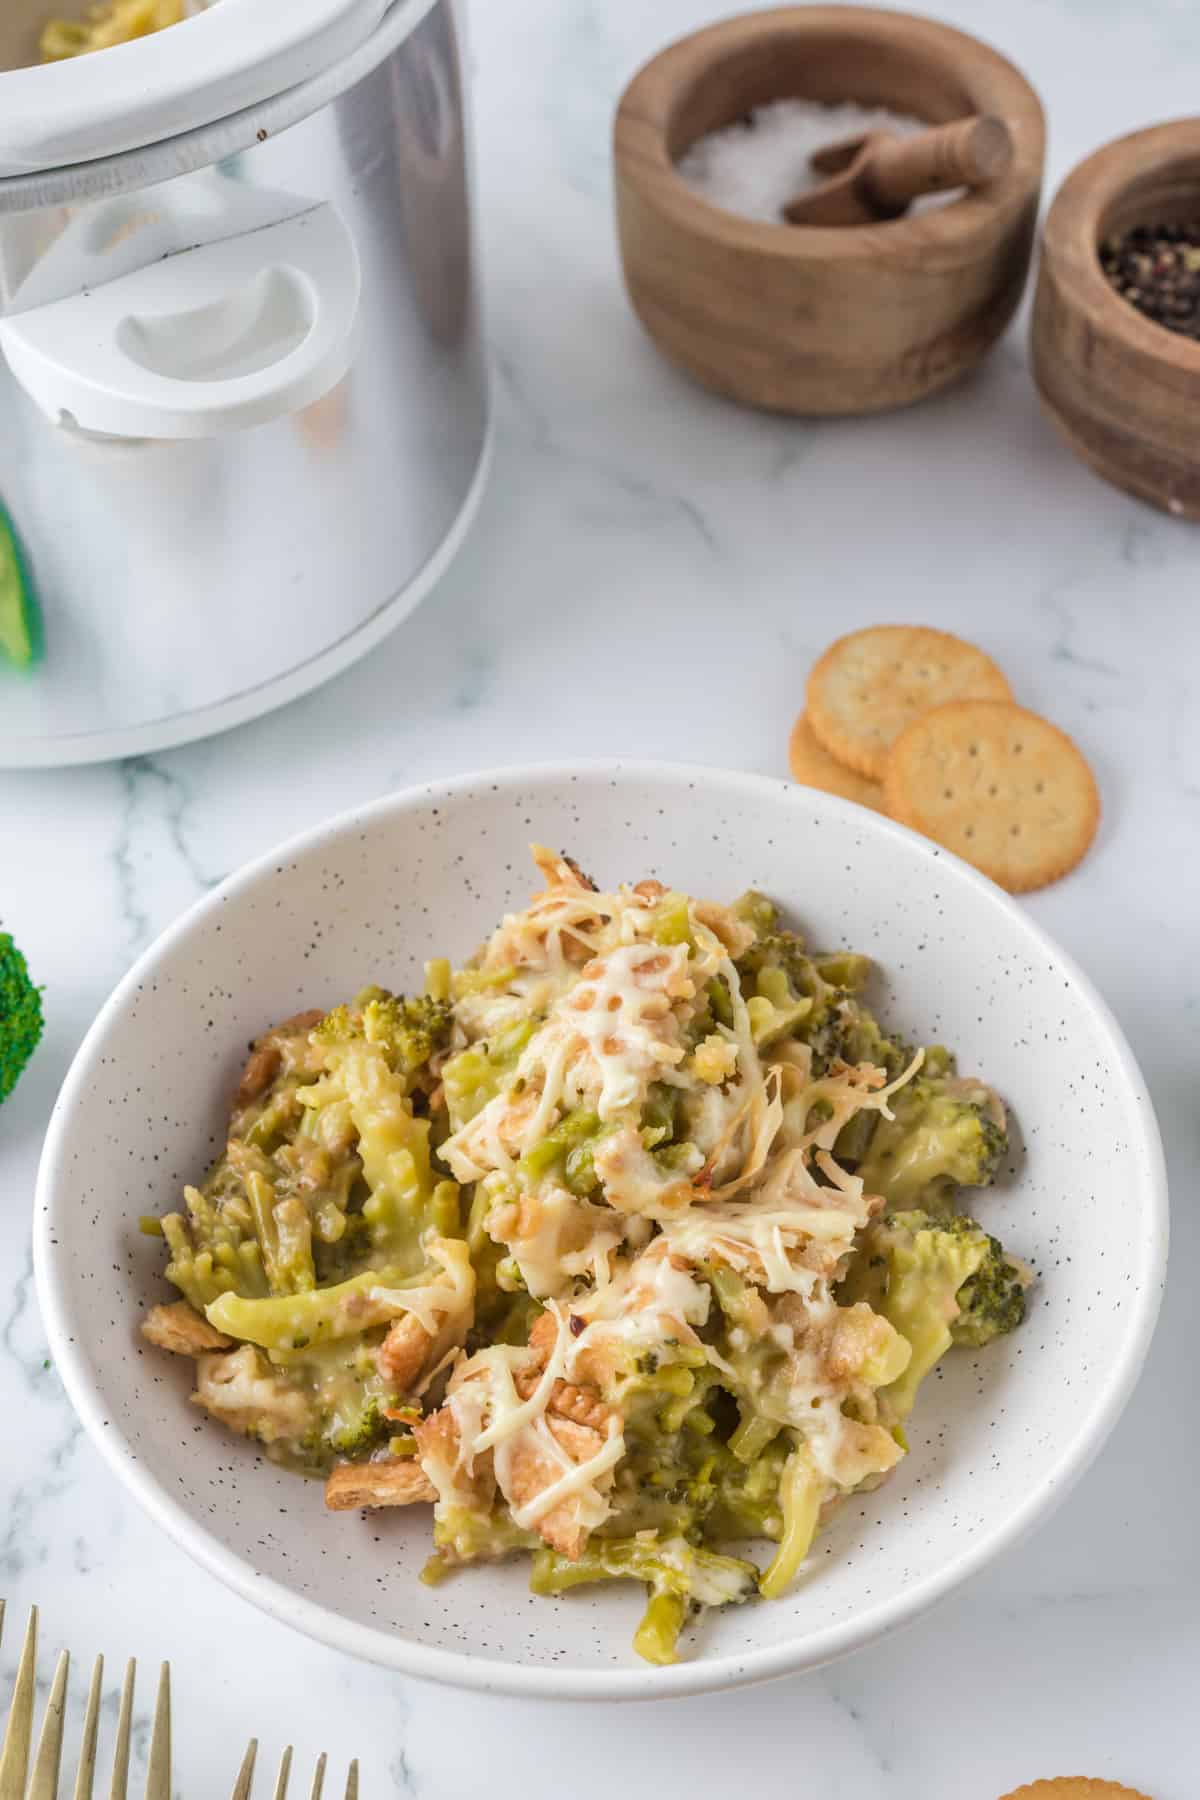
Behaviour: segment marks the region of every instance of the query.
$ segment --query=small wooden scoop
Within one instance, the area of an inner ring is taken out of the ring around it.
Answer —
[[[898,218],[917,197],[961,187],[975,188],[996,180],[1009,169],[1013,156],[1013,141],[1007,124],[996,116],[973,116],[906,136],[879,131],[826,146],[812,155],[809,166],[832,179],[796,198],[784,208],[784,216],[791,224],[819,226],[857,225]]]

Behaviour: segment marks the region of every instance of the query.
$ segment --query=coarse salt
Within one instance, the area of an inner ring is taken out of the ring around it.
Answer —
[[[927,121],[879,108],[865,108],[850,102],[833,106],[801,99],[780,99],[755,108],[745,119],[706,135],[691,145],[677,165],[679,174],[692,189],[715,206],[750,219],[771,223],[785,223],[783,209],[788,202],[826,180],[809,166],[812,153],[837,141],[879,130],[905,136],[928,128]],[[912,210],[945,203],[957,194],[939,193],[914,202]]]

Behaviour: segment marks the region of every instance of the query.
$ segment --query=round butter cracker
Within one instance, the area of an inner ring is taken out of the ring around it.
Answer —
[[[1105,1780],[1079,1777],[1060,1777],[1039,1780],[1021,1787],[1000,1800],[1149,1800],[1148,1796],[1120,1784]]]
[[[890,747],[913,719],[933,708],[958,699],[1012,700],[1011,690],[1004,674],[984,651],[950,634],[925,627],[876,625],[836,640],[811,670],[806,691],[806,711],[813,733],[832,757],[872,780],[882,780]]]
[[[968,699],[941,706],[913,722],[898,738],[888,761],[883,793],[891,816],[960,855],[1013,894],[1037,889],[1069,872],[1082,858],[1095,835],[1100,813],[1099,794],[1090,767],[1072,741],[1048,721],[1011,703]]]
[[[814,734],[805,713],[796,719],[789,741],[789,765],[792,776],[798,783],[839,796],[880,812],[884,812],[884,798],[880,784],[848,768],[829,755]]]

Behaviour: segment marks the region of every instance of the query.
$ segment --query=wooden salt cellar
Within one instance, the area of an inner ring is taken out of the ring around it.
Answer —
[[[1032,329],[1032,364],[1044,408],[1070,446],[1098,473],[1118,486],[1177,516],[1200,519],[1200,344],[1147,319],[1110,286],[1098,254],[1104,241],[1139,225],[1179,224],[1200,218],[1200,118],[1148,128],[1110,143],[1078,166],[1061,187],[1047,216]]]
[[[717,392],[755,407],[806,415],[864,414],[911,404],[975,368],[1008,324],[1024,287],[1034,235],[1044,153],[1044,120],[1036,93],[1015,67],[978,40],[930,20],[858,6],[800,6],[749,14],[707,28],[670,46],[636,75],[619,103],[614,146],[618,229],[626,283],[634,309],[661,352]],[[796,226],[747,220],[711,205],[683,182],[675,163],[693,142],[765,103],[783,97],[880,107],[940,124],[978,114],[1001,117],[1014,140],[1012,162],[995,182],[943,207],[863,226]]]

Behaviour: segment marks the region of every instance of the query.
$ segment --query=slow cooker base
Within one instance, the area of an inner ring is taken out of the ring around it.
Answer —
[[[256,684],[235,640],[227,643],[227,693],[203,706],[147,718],[143,671],[117,656],[106,656],[93,668],[93,690],[104,694],[108,722],[100,729],[79,729],[77,670],[63,659],[51,657],[30,675],[0,669],[0,771],[71,766],[153,753],[207,737],[251,721],[306,694],[343,671],[377,645],[415,609],[445,573],[466,538],[485,490],[492,458],[493,432],[489,425],[473,477],[459,511],[438,547],[414,576],[359,626],[306,656],[294,666]],[[100,655],[108,599],[98,594],[89,655]],[[125,605],[121,626],[121,641],[137,638],[139,622]],[[41,728],[30,729],[27,721],[41,719]]]

